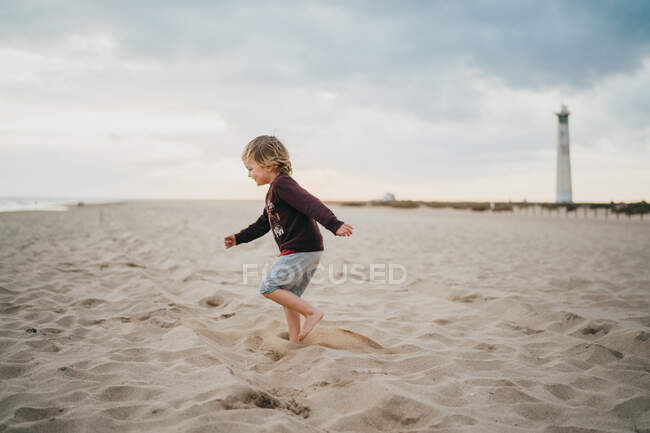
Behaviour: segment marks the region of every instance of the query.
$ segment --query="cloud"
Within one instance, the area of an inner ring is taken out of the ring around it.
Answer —
[[[581,161],[600,167],[600,157],[612,153],[617,164],[638,173],[634,161],[649,159],[648,119],[650,95],[649,7],[642,1],[512,2],[413,2],[407,6],[390,2],[255,3],[221,2],[36,2],[27,0],[4,5],[0,18],[0,114],[5,121],[0,127],[0,194],[16,191],[26,193],[43,185],[56,190],[56,182],[28,180],[8,163],[45,168],[54,151],[60,166],[89,174],[86,190],[117,191],[180,196],[213,192],[215,197],[258,196],[245,179],[232,181],[226,176],[243,174],[238,158],[242,146],[255,135],[274,133],[288,144],[299,176],[332,199],[339,195],[372,196],[393,188],[401,196],[466,197],[526,195],[530,199],[553,199],[556,111],[563,102],[572,110],[571,133],[576,158],[583,155],[574,179],[585,197],[616,195],[611,187],[590,188],[577,174],[598,175]],[[638,174],[628,197],[647,196],[648,175]],[[170,184],[165,175],[189,180]],[[74,190],[74,184],[61,182],[60,190]],[[327,173],[327,186],[317,183]],[[613,164],[610,173],[624,173]]]
[[[181,59],[224,58],[232,60],[238,53],[242,53],[238,61],[223,73],[227,76],[279,84],[292,80],[330,82],[357,76],[387,81],[406,72],[466,61],[473,67],[505,78],[508,84],[520,87],[593,84],[604,76],[639,69],[642,57],[650,54],[650,9],[644,0],[619,2],[605,0],[564,2],[511,1],[460,3],[434,2],[415,2],[407,7],[390,2],[332,2],[296,4],[269,2],[251,4],[231,2],[175,2],[171,1],[113,2],[35,2],[27,0],[6,5],[1,16],[0,38],[17,46],[50,49],[70,44],[99,46],[103,49],[118,49],[122,56],[173,61]],[[87,41],[88,33],[104,35]]]

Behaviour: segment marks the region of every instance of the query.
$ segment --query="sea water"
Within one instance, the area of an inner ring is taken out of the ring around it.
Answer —
[[[65,198],[61,197],[0,197],[0,212],[29,211],[66,211],[70,205],[76,205],[81,202],[89,204],[109,201],[113,200],[100,199],[76,198],[69,197]]]

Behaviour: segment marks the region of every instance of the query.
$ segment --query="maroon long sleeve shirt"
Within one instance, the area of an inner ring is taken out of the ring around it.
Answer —
[[[236,244],[249,242],[262,236],[271,230],[281,252],[289,251],[294,252],[323,251],[323,240],[316,221],[335,234],[343,222],[337,219],[333,212],[318,199],[305,190],[289,175],[282,173],[273,180],[266,195],[264,211],[260,217],[252,224],[235,235]]]

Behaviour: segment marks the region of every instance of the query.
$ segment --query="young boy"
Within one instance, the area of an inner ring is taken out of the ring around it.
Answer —
[[[316,221],[338,236],[351,236],[353,228],[339,220],[320,200],[306,191],[290,176],[292,169],[288,151],[275,136],[260,136],[250,141],[242,153],[242,159],[250,177],[255,181],[258,186],[269,184],[263,213],[255,222],[238,233],[224,238],[224,243],[226,248],[257,239],[272,230],[280,251],[279,257],[269,270],[260,287],[261,294],[283,306],[289,330],[289,340],[294,343],[302,341],[323,317],[325,313],[300,298],[310,281],[318,265],[323,249],[323,240]],[[300,314],[306,318],[301,332]]]

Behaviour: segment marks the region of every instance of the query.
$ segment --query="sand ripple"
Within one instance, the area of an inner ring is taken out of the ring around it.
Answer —
[[[304,296],[327,311],[325,318],[301,345],[289,343],[282,309],[257,294],[256,281],[242,282],[242,265],[271,263],[276,248],[270,236],[225,252],[220,239],[258,216],[258,204],[218,202],[144,202],[110,206],[88,206],[61,213],[20,213],[0,215],[0,432],[250,432],[254,431],[347,432],[501,432],[588,433],[650,431],[650,277],[647,264],[650,245],[648,222],[577,220],[533,216],[485,215],[428,209],[335,208],[335,212],[358,229],[350,240],[325,235],[324,265],[333,265],[335,278],[344,277],[343,265],[398,262],[408,271],[406,280],[397,285],[373,282],[367,269],[345,282],[315,281]]]

